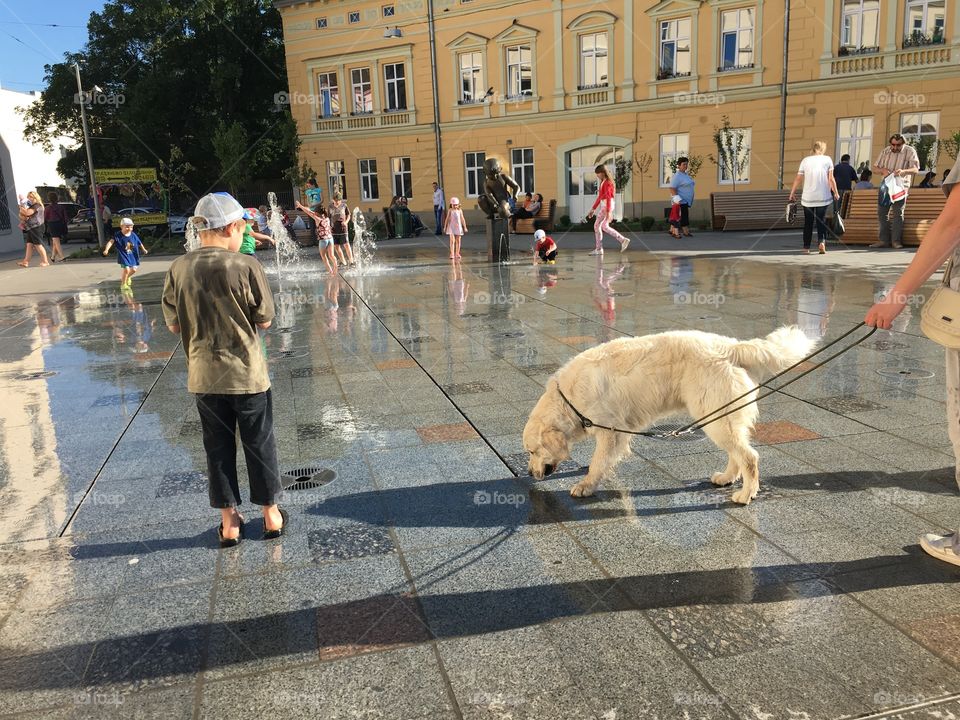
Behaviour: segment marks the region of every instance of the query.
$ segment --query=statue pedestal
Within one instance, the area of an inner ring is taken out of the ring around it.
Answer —
[[[494,218],[486,220],[486,234],[489,262],[505,262],[510,260],[510,232],[509,219]]]

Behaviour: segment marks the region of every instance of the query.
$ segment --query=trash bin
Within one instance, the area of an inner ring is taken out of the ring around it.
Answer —
[[[402,207],[398,207],[394,211],[395,236],[399,238],[408,238],[413,236],[411,214],[408,208]]]

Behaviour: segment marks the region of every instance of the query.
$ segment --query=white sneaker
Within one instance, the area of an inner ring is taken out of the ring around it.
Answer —
[[[590,252],[589,255],[592,256],[601,256],[603,255],[603,251],[602,249],[600,250],[595,250]]]
[[[630,243],[630,238],[626,238],[622,243],[620,252],[625,252],[627,249]]]
[[[947,536],[931,533],[927,533],[920,537],[920,544],[924,551],[933,557],[952,564],[960,566],[960,534],[955,533]]]

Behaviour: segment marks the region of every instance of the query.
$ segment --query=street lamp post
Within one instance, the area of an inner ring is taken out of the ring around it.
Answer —
[[[428,29],[431,63],[431,77],[433,100],[434,131],[437,162],[437,181],[440,187],[444,189],[443,166],[443,154],[441,140],[438,88],[436,48],[434,12],[434,0],[427,0],[428,12]]]
[[[85,109],[86,97],[82,88],[79,65],[74,63],[78,92],[78,101],[80,105],[84,142],[86,150],[89,180],[94,203],[94,226],[96,227],[98,244],[102,250],[105,246],[105,239],[102,224],[102,208],[96,187],[95,172]]]

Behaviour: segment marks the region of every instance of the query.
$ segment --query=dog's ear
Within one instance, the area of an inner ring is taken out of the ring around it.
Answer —
[[[559,461],[569,458],[569,446],[566,436],[558,430],[554,429],[547,429],[542,432],[541,437],[541,445],[550,455],[553,459]]]

